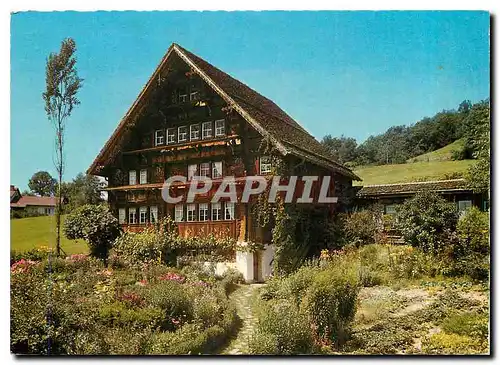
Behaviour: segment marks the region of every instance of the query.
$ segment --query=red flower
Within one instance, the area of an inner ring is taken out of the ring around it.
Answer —
[[[173,273],[169,272],[169,273],[163,275],[157,278],[160,280],[165,281],[163,280],[175,281],[182,284],[185,280],[186,279],[182,276],[175,273]]]

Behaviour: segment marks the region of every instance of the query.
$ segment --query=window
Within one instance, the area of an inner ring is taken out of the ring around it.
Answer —
[[[178,142],[182,142],[187,141],[188,135],[188,127],[186,126],[180,126],[182,127],[178,127]]]
[[[202,221],[207,221],[208,219],[208,203],[201,203],[203,204],[199,204],[199,220]]]
[[[136,176],[136,172],[135,170],[131,170],[130,172],[129,170],[129,185],[135,185],[137,183]]]
[[[190,95],[190,101],[194,101],[199,100],[199,95],[198,91],[191,91],[189,97]]]
[[[118,215],[119,224],[125,224],[126,222],[126,212],[125,208],[119,208]]]
[[[390,205],[385,205],[385,214],[396,214],[396,205],[392,204]]]
[[[216,120],[215,123],[215,136],[221,136],[225,135],[225,120],[223,119],[221,120]]]
[[[472,205],[472,201],[470,200],[461,200],[459,201],[458,202],[458,207],[459,213],[462,213],[468,210]]]
[[[184,219],[183,212],[184,214],[184,205],[182,204],[178,204],[176,205],[175,206],[175,222],[182,222]]]
[[[200,137],[200,127],[197,123],[196,125],[191,125],[190,128],[190,140],[198,140]]]
[[[203,123],[202,124],[202,138],[204,139],[213,137],[212,136],[212,122],[205,122]]]
[[[268,174],[271,172],[271,158],[267,156],[264,156],[260,157],[260,173],[261,175]]]
[[[158,207],[156,206],[151,206],[150,209],[150,222],[152,223],[156,223],[158,220]]]
[[[227,202],[225,205],[225,219],[228,220],[234,220],[234,203],[230,202]]]
[[[171,144],[175,143],[175,130],[174,128],[170,128],[168,129],[167,130],[167,144]]]
[[[194,179],[192,178],[196,176],[197,176],[197,165],[195,164],[191,165],[188,165],[188,180]]]
[[[188,96],[186,90],[179,90],[179,101],[180,103],[185,102],[188,100]]]
[[[129,224],[135,224],[137,223],[136,216],[136,209],[134,208],[129,208]]]
[[[146,184],[147,182],[147,169],[144,169],[140,170],[140,184]]]
[[[187,221],[191,222],[196,220],[196,205],[194,204],[188,204],[187,207]]]
[[[147,207],[140,207],[139,210],[139,222],[140,224],[144,224],[146,223],[147,211]]]
[[[220,161],[216,162],[213,162],[212,167],[212,178],[219,178],[223,176],[222,166],[222,162]]]
[[[200,166],[200,176],[205,177],[210,177],[210,163],[206,162],[208,163],[201,163]]]
[[[155,135],[155,146],[163,145],[164,143],[164,131],[162,130],[156,130]]]
[[[212,215],[212,219],[213,221],[217,221],[222,219],[222,207],[220,202],[218,203],[212,203],[211,207]]]

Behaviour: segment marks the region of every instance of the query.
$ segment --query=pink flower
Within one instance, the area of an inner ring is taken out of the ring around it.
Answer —
[[[174,325],[177,325],[181,322],[179,320],[175,319],[171,319],[171,320]]]
[[[30,268],[32,266],[36,265],[37,263],[36,261],[21,259],[11,265],[11,272],[14,273],[23,273],[27,272]]]
[[[169,273],[163,275],[157,278],[160,280],[166,280],[175,281],[179,283],[183,283],[185,280],[186,279],[182,276],[175,273],[173,273],[169,272]]]
[[[85,261],[88,257],[88,255],[86,254],[73,254],[67,257],[66,256],[66,261],[67,260],[71,262],[78,262]]]
[[[209,285],[209,284],[205,282],[200,280],[200,281],[193,283],[194,286],[208,287]]]
[[[147,281],[145,280],[146,279],[142,280],[136,283],[136,285],[142,286],[146,286],[147,285]]]

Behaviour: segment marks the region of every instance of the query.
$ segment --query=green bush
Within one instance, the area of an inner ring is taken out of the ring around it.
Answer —
[[[375,238],[378,231],[376,223],[376,213],[372,210],[362,210],[364,211],[349,213],[343,213],[339,214],[341,217],[341,222],[344,232],[344,237],[345,243],[354,243],[357,247],[364,245],[375,243]]]
[[[433,192],[421,192],[416,194],[413,198],[406,201],[399,207],[397,214],[398,226],[406,242],[421,249],[426,253],[437,254],[441,253],[448,244],[450,232],[454,232],[458,221],[458,213],[455,204],[447,202],[445,199]]]
[[[68,215],[64,223],[64,233],[67,238],[72,240],[77,239],[82,239],[86,241],[89,247],[90,254],[95,257],[106,261],[109,251],[115,239],[119,236],[121,229],[117,219],[115,218],[106,205],[92,205],[88,204],[76,209],[72,213]]]
[[[448,333],[454,333],[460,335],[468,336],[486,341],[488,340],[489,330],[489,319],[487,313],[458,313],[452,315],[444,320],[441,326],[444,331]]]
[[[366,287],[371,287],[375,286],[380,285],[383,283],[383,279],[381,275],[376,271],[372,270],[370,267],[364,266],[360,266],[358,273],[359,273],[359,282],[361,286]]]
[[[314,277],[314,281],[308,289],[304,298],[302,305],[306,310],[318,336],[324,340],[330,341],[337,347],[343,344],[346,339],[356,312],[357,296],[359,291],[358,284],[355,279],[345,276],[343,272],[330,269],[321,272]]]
[[[257,329],[250,341],[249,346],[251,354],[284,355],[310,354],[315,352],[315,346],[308,319],[306,315],[300,311],[294,303],[284,300],[273,300],[262,306],[259,311],[259,321]]]

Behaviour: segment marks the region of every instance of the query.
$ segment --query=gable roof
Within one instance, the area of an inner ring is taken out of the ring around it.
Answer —
[[[338,172],[355,180],[362,180],[348,168],[337,162],[333,158],[325,148],[301,126],[272,101],[258,93],[246,85],[202,59],[174,43],[170,47],[153,74],[110,138],[100,152],[90,167],[87,172],[91,174],[98,174],[100,166],[109,161],[110,151],[113,145],[123,140],[127,130],[126,125],[140,109],[140,102],[151,90],[154,82],[166,66],[168,60],[174,53],[178,56],[237,112],[263,136],[268,138],[283,155],[292,154],[316,164]]]
[[[28,196],[24,195],[26,196],[21,196],[21,197],[17,202],[13,203],[10,204],[10,207],[21,208],[23,208],[27,206],[38,206],[55,207],[56,205],[56,197],[46,197],[32,196]]]
[[[472,191],[467,186],[465,179],[452,179],[450,180],[429,181],[421,182],[416,182],[392,184],[370,185],[363,186],[357,193],[357,197],[373,197],[391,195],[397,195],[414,194],[418,192],[425,191],[445,192],[464,191]]]

